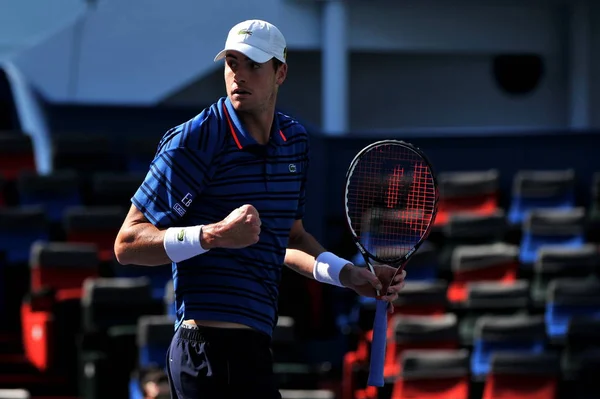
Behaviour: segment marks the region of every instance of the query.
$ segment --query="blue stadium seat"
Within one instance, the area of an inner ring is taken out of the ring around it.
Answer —
[[[82,205],[82,198],[80,190],[80,181],[76,171],[68,171],[56,171],[47,175],[39,175],[35,172],[31,172],[27,171],[20,174],[17,183],[17,187],[20,205],[25,206],[38,205],[44,208],[50,222],[61,222],[66,207]]]
[[[543,353],[545,348],[545,329],[543,316],[516,315],[508,316],[497,316],[483,316],[478,319],[475,326],[473,350],[471,360],[471,369],[474,379],[483,379],[489,374],[492,355],[501,351],[517,353]]]
[[[570,320],[575,317],[600,318],[600,282],[594,277],[587,278],[558,278],[551,281],[548,286],[545,316],[547,334],[549,338],[556,341],[563,341],[568,331]]]
[[[172,277],[171,265],[166,265],[155,267],[151,267],[132,265],[122,265],[115,261],[113,263],[113,270],[115,277],[124,278],[130,278],[147,277],[150,281],[152,289],[152,294],[153,298],[162,301],[165,295],[165,289],[168,282]]]
[[[12,207],[0,208],[0,253],[4,253],[5,259],[8,264],[24,263],[28,263],[29,259],[31,245],[36,241],[47,241],[49,238],[48,223],[46,215],[43,208],[38,206],[23,206],[19,207]]]
[[[435,281],[437,278],[439,266],[437,250],[434,244],[426,240],[419,248],[417,252],[413,256],[407,266],[407,281]],[[357,252],[351,260],[355,265],[365,267],[366,264],[362,255],[358,250]],[[369,246],[369,235],[365,234],[363,237],[363,244],[368,250]]]
[[[130,199],[143,181],[145,173],[102,172],[94,174],[92,178],[92,189],[89,204],[95,206],[118,206],[128,208],[132,205]]]
[[[534,306],[545,306],[548,286],[551,281],[558,278],[580,278],[591,277],[600,263],[600,254],[596,245],[589,243],[579,248],[549,247],[544,247],[539,250],[533,270],[531,296]]]
[[[517,173],[513,180],[512,196],[508,215],[509,223],[515,225],[521,224],[526,218],[530,210],[541,208],[570,209],[575,207],[575,172],[571,170],[545,171],[535,171],[525,170]]]
[[[547,247],[577,248],[582,247],[585,243],[585,209],[581,207],[577,208],[567,209],[562,210],[556,209],[542,209],[532,210],[528,215],[523,224],[523,232],[521,241],[520,262],[527,267],[532,266],[538,257],[538,252],[540,248]]]
[[[160,137],[131,137],[127,143],[127,148],[126,169],[130,172],[146,174],[157,150],[160,139]]]
[[[166,367],[166,354],[174,333],[174,324],[175,320],[171,316],[163,315],[143,316],[138,319],[137,341],[139,357],[139,367],[143,368],[152,366],[161,367]]]

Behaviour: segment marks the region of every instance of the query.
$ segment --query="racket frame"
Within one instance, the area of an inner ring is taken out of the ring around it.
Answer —
[[[402,269],[411,257],[428,237],[434,224],[438,208],[439,195],[437,179],[431,163],[427,156],[417,147],[409,143],[399,140],[387,139],[374,142],[362,149],[354,158],[350,164],[346,174],[344,193],[344,206],[346,223],[351,233],[354,242],[364,258],[371,272],[375,273],[374,269],[369,259],[379,263],[384,264]],[[400,145],[412,151],[420,157],[431,172],[435,195],[431,219],[424,233],[414,247],[401,257],[394,259],[390,259],[384,260],[368,252],[358,237],[353,227],[349,216],[348,203],[348,189],[350,179],[358,162],[364,154],[375,148],[385,145]]]

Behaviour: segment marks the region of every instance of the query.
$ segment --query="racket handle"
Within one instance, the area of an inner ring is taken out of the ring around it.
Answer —
[[[368,380],[368,386],[382,387],[384,384],[384,369],[387,338],[387,315],[388,303],[378,299],[376,302],[376,310],[373,328],[373,335],[371,348],[370,369]]]

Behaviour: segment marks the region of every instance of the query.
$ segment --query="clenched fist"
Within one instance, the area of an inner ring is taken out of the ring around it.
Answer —
[[[206,249],[217,247],[226,248],[243,248],[257,243],[259,239],[261,222],[258,212],[254,206],[246,204],[234,210],[224,219],[220,222],[203,227],[202,246]]]

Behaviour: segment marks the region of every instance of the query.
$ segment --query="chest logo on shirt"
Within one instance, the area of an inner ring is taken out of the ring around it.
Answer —
[[[289,164],[289,172],[294,173],[297,171],[297,168],[295,164]]]

